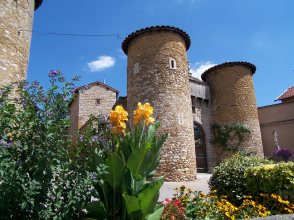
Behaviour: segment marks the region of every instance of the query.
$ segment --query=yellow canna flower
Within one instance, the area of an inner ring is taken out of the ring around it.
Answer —
[[[121,132],[125,135],[126,134],[124,130],[121,128],[126,128],[126,123],[125,125],[124,121],[128,121],[127,117],[128,115],[127,111],[125,111],[121,105],[117,106],[116,105],[115,111],[111,110],[111,112],[109,116],[109,122],[112,126],[111,132],[112,131],[113,135],[114,134]]]
[[[140,125],[143,119],[145,119],[145,123],[146,127],[149,123],[151,123],[153,124],[155,120],[154,118],[150,117],[151,116],[153,112],[153,108],[151,107],[149,103],[145,103],[143,106],[139,101],[138,106],[138,110],[137,108],[134,112],[134,119],[133,124],[137,125],[138,126]]]

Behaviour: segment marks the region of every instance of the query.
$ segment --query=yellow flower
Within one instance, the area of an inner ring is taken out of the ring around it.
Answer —
[[[149,103],[145,103],[143,106],[139,101],[138,106],[138,110],[137,108],[134,112],[134,119],[133,124],[137,125],[138,126],[140,125],[143,119],[145,119],[145,123],[146,127],[149,123],[151,123],[153,124],[155,120],[154,118],[150,117],[151,116],[153,112],[153,108],[151,107]]]
[[[111,130],[113,134],[115,134],[121,132],[124,134],[125,134],[125,131],[121,129],[124,128],[126,128],[124,121],[128,121],[127,117],[128,115],[127,111],[125,111],[121,105],[117,105],[119,106],[116,106],[115,111],[111,110],[111,112],[109,116],[109,123],[114,127]]]
[[[250,217],[247,215],[244,216],[245,219],[249,219]]]

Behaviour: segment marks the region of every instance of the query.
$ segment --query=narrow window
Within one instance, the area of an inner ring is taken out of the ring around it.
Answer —
[[[176,69],[176,63],[175,59],[171,58],[169,60],[170,69]]]
[[[135,65],[134,63],[134,74],[137,74],[139,71],[139,64],[138,61]]]
[[[178,113],[178,122],[179,124],[183,124],[184,122],[183,117],[183,113]]]
[[[101,104],[101,99],[96,99],[96,104]]]

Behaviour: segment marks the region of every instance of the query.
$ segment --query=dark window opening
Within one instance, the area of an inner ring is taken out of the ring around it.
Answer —
[[[96,104],[101,104],[101,99],[96,99]]]

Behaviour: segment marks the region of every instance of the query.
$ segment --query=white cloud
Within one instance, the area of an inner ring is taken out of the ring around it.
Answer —
[[[201,79],[201,74],[207,70],[208,69],[216,65],[218,65],[213,63],[210,61],[204,62],[200,61],[202,62],[197,62],[193,65],[191,66],[190,71],[191,72],[193,77],[195,77],[199,79]]]
[[[121,48],[120,48],[116,50],[120,53],[120,57],[125,59],[128,57],[126,55]]]
[[[94,72],[101,71],[107,68],[114,66],[115,62],[115,58],[113,57],[108,56],[104,55],[105,56],[101,56],[97,58],[99,59],[88,63],[87,64],[90,69],[90,72]]]

